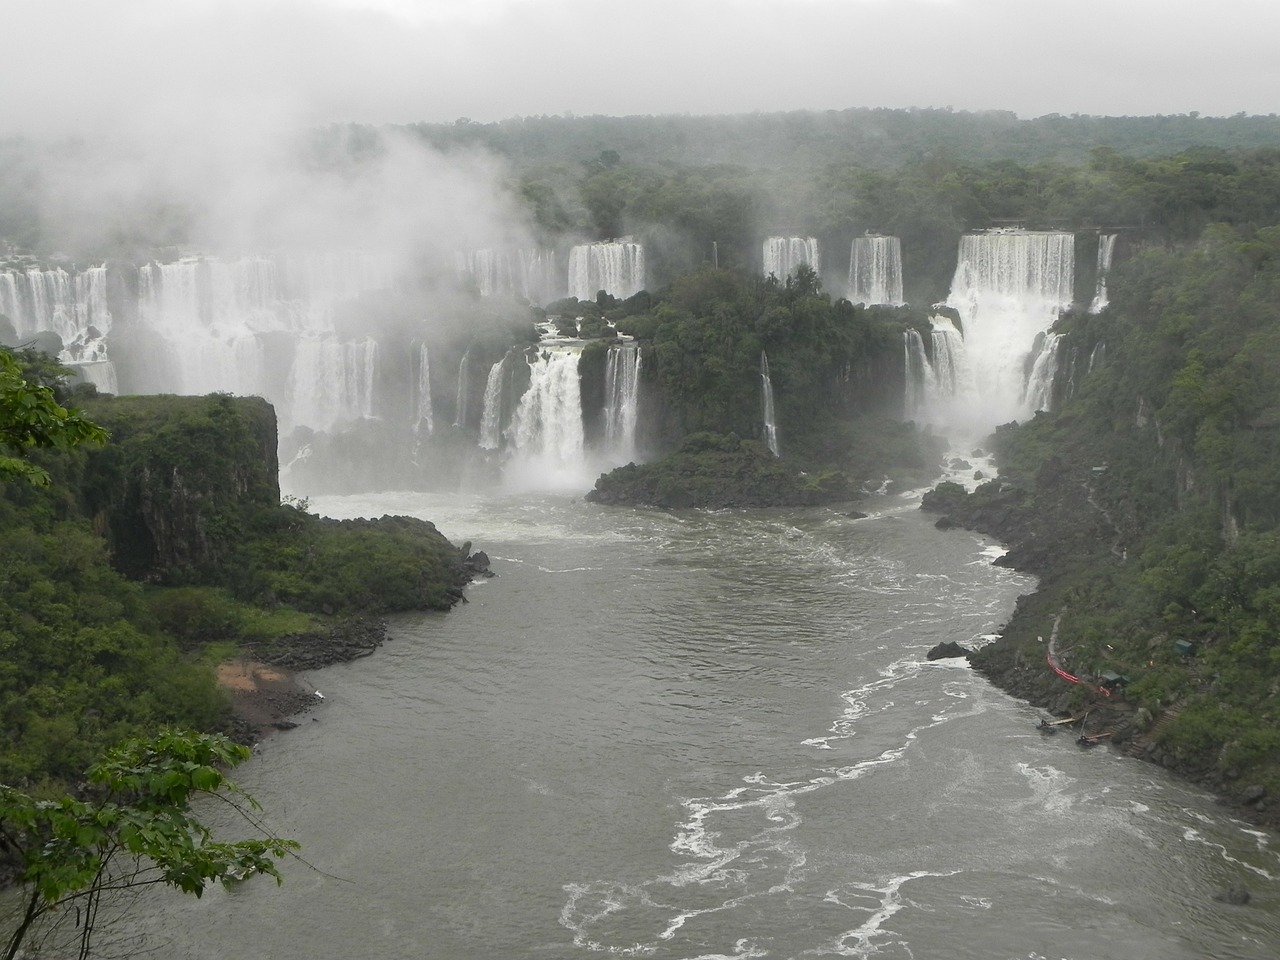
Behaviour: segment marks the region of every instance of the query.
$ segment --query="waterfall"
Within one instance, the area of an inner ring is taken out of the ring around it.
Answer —
[[[931,320],[931,344],[933,352],[933,363],[932,372],[934,387],[934,400],[945,402],[957,397],[964,397],[973,393],[973,385],[968,375],[965,340],[950,318],[935,315]]]
[[[464,352],[459,363],[455,404],[455,418],[452,426],[459,427],[465,427],[467,423],[468,406],[470,361],[470,346]]]
[[[1100,367],[1104,365],[1106,360],[1106,350],[1105,341],[1099,341],[1093,348],[1090,353],[1087,366],[1086,373],[1092,373],[1095,367]]]
[[[816,238],[790,237],[770,237],[763,244],[763,271],[765,276],[774,275],[780,282],[792,275],[800,263],[808,264],[817,274],[821,271],[819,244]]]
[[[432,436],[434,428],[430,376],[429,350],[426,342],[417,344],[418,359],[415,389],[416,393],[416,413],[414,430],[421,435]]]
[[[907,418],[914,418],[928,412],[928,402],[932,395],[933,375],[932,366],[925,350],[923,339],[918,330],[911,328],[903,332],[905,384],[904,411]]]
[[[1061,336],[1053,333],[1046,333],[1033,351],[1024,398],[1024,407],[1031,411],[1050,410],[1054,380],[1058,370],[1058,358]]]
[[[534,303],[544,304],[556,298],[554,275],[555,271],[554,251],[541,248],[516,248],[506,249],[485,248],[464,252],[455,252],[455,263],[458,274],[473,280],[482,297],[502,295],[520,297]]]
[[[780,456],[774,405],[774,395],[769,370],[767,355],[762,350],[761,357],[762,409],[765,440],[768,448],[775,457]]]
[[[904,407],[907,417],[944,419],[956,402],[972,395],[973,386],[968,374],[963,337],[949,318],[935,314],[931,319],[930,348],[932,359],[919,332],[913,329],[904,332],[904,344],[906,373]]]
[[[544,305],[560,298],[565,295],[559,279],[561,273],[557,272],[555,250],[540,248],[529,248],[519,250],[522,287],[517,292],[532,303]],[[643,287],[643,259],[641,251],[640,278],[640,286]]]
[[[487,377],[484,395],[479,444],[482,449],[497,450],[501,442],[501,431],[503,388],[503,374],[506,361],[506,356],[493,364]]]
[[[579,374],[580,344],[543,344],[526,354],[531,381],[516,408],[506,434],[521,482],[545,483],[559,480],[577,483],[583,466],[584,435]]]
[[[1074,279],[1074,238],[1073,234],[1003,231],[961,237],[957,267],[947,304],[959,312],[963,327],[964,354],[963,383],[973,387],[960,394],[948,417],[981,428],[1030,415],[1025,361],[1038,336],[1047,333],[1061,311],[1070,304]],[[939,376],[939,390],[946,388]]]
[[[372,339],[350,342],[308,337],[298,341],[290,383],[295,421],[319,430],[328,430],[342,423],[374,416],[373,389],[377,372],[377,343]]]
[[[107,339],[112,327],[112,318],[107,301],[107,267],[94,266],[72,274],[61,268],[46,270],[34,267],[23,270],[6,270],[0,273],[0,314],[9,317],[19,342],[28,341],[43,332],[55,333],[63,344],[57,358],[60,362],[77,370],[83,378],[105,392],[117,393],[116,374],[108,352]]]
[[[145,382],[126,383],[126,389],[196,395],[216,391],[265,396],[276,406],[284,431],[299,424],[318,430],[373,415],[373,390],[377,369],[376,343],[371,339],[349,340],[334,327],[339,306],[371,291],[388,289],[395,283],[390,258],[359,251],[332,251],[303,255],[249,256],[225,260],[212,257],[188,257],[169,263],[150,262],[137,269],[138,323],[158,352],[133,365]],[[269,362],[269,343],[278,343],[271,355],[277,363]],[[283,360],[291,365],[276,371]]]
[[[605,442],[609,453],[625,463],[635,459],[635,437],[638,418],[639,380],[641,361],[641,350],[636,343],[624,343],[609,347],[606,368],[605,391]]]
[[[622,240],[575,246],[570,253],[568,272],[568,295],[584,301],[594,301],[599,290],[621,299],[629,298],[646,287],[644,247],[638,243]]]
[[[1096,292],[1089,308],[1089,313],[1094,314],[1100,313],[1109,303],[1107,291],[1107,277],[1110,272],[1117,234],[1100,234],[1097,256]]]
[[[849,277],[849,300],[854,303],[901,306],[903,301],[901,255],[900,238],[891,236],[865,236],[855,238],[852,244]]]

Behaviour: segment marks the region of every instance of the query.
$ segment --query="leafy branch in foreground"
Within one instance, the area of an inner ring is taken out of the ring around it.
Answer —
[[[49,473],[27,460],[30,449],[55,447],[66,449],[85,443],[102,444],[108,439],[106,431],[81,415],[79,411],[60,406],[50,386],[26,380],[22,365],[7,351],[0,348],[0,480],[22,478],[39,485],[49,485]]]
[[[3,960],[12,960],[43,923],[74,908],[79,958],[88,958],[104,895],[151,885],[165,885],[199,897],[210,882],[228,883],[261,873],[282,880],[275,861],[299,849],[297,842],[269,835],[229,842],[215,839],[210,828],[194,816],[190,805],[197,796],[210,795],[228,802],[258,827],[248,812],[259,807],[223,773],[248,758],[249,750],[223,736],[167,730],[152,739],[132,739],[111,750],[87,772],[89,799],[66,796],[52,800],[39,799],[0,784],[0,851],[17,862],[17,880],[23,891],[19,916],[3,947]]]

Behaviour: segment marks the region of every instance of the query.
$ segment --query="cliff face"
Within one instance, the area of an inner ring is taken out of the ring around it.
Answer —
[[[276,419],[272,405],[261,399],[213,395],[206,397],[147,396],[97,400],[88,407],[90,416],[112,433],[112,442],[102,450],[89,453],[83,470],[83,507],[110,545],[117,567],[128,576],[144,578],[176,575],[208,568],[226,559],[235,539],[242,534],[244,517],[256,507],[273,507],[279,503]]]

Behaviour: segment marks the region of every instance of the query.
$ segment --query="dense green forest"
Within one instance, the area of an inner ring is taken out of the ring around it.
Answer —
[[[25,382],[53,388],[61,402],[82,404],[88,417],[112,435],[103,447],[18,451],[47,473],[48,484],[14,480],[0,484],[0,783],[71,782],[108,746],[129,736],[147,736],[166,723],[207,730],[227,728],[229,704],[215,685],[213,667],[229,656],[313,643],[343,626],[345,617],[412,609],[448,609],[466,578],[463,555],[428,523],[399,517],[375,521],[325,521],[279,499],[274,411],[263,401],[225,396],[108,398],[67,391],[65,372],[40,354],[18,354]],[[0,424],[9,424],[11,408],[3,408]]]
[[[1280,282],[1280,226],[1237,229],[1215,224],[1191,244],[1147,249],[1122,265],[1114,276],[1112,305],[1099,316],[1069,315],[1059,323],[1077,357],[1095,357],[1094,367],[1054,411],[999,430],[995,439],[1002,477],[943,507],[1013,541],[1013,561],[1042,574],[1040,591],[1022,602],[1002,641],[978,658],[989,667],[1018,660],[1042,663],[1049,621],[1060,614],[1060,648],[1069,650],[1074,670],[1091,678],[1112,671],[1130,679],[1126,697],[1146,710],[1146,726],[1167,714],[1170,718],[1152,748],[1161,762],[1264,806],[1280,794]]]
[[[803,265],[786,281],[712,269],[689,274],[653,295],[643,294],[600,310],[604,335],[612,337],[615,330],[636,337],[645,351],[641,374],[646,403],[641,419],[643,445],[652,452],[669,450],[681,440],[679,455],[653,465],[631,466],[600,479],[594,496],[604,501],[625,500],[672,506],[822,502],[851,499],[888,478],[921,483],[933,477],[943,440],[899,419],[903,389],[901,361],[903,331],[909,327],[928,329],[929,313],[908,307],[865,307],[826,295],[814,271]],[[766,359],[775,403],[776,430],[787,467],[780,467],[765,448],[762,405],[763,371]],[[592,407],[591,387],[603,384],[604,351],[586,353],[582,361],[585,407]],[[584,304],[564,304],[577,314]]]

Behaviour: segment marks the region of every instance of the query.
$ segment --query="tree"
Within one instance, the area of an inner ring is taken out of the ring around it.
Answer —
[[[52,800],[40,799],[0,784],[0,848],[17,862],[17,882],[24,888],[17,924],[4,945],[3,960],[14,960],[24,942],[31,942],[42,925],[74,912],[79,958],[89,958],[103,895],[163,884],[198,897],[212,881],[228,884],[255,874],[267,874],[282,882],[275,861],[297,850],[298,843],[264,833],[250,813],[259,806],[223,773],[248,758],[250,750],[219,735],[166,730],[150,740],[132,739],[111,750],[87,772],[87,799],[67,796]],[[214,839],[211,829],[194,816],[190,804],[202,794],[230,804],[260,830],[261,837],[229,842]]]
[[[50,480],[48,472],[26,459],[31,450],[38,448],[70,448],[83,443],[102,444],[107,438],[107,432],[80,414],[78,410],[65,408],[58,403],[52,388],[41,383],[27,381],[24,369],[10,352],[0,348],[0,480],[22,478],[39,485],[48,485]]]

